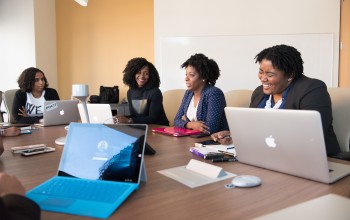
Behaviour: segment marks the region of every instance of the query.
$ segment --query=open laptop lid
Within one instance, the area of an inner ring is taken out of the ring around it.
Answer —
[[[44,104],[44,109],[43,116],[44,120],[42,124],[44,126],[46,126],[68,124],[71,122],[77,122],[79,119],[79,114],[77,104],[78,104],[78,100],[53,100],[49,101],[45,101]]]
[[[330,182],[329,172],[321,119],[320,115],[317,111],[305,110],[280,110],[226,107],[225,112],[230,130],[237,154],[238,160],[241,162],[285,173],[326,183]]]
[[[112,124],[114,123],[113,121],[113,117],[111,107],[109,104],[87,104],[88,115],[90,123]],[[80,102],[78,105],[78,107],[80,116],[82,123],[87,123],[87,122],[83,106]]]
[[[66,143],[62,155],[59,166],[58,176],[68,176],[87,179],[98,180],[96,179],[126,182],[139,184],[140,182],[145,142],[145,137],[147,133],[147,125],[123,125],[91,124],[71,123],[69,129]]]

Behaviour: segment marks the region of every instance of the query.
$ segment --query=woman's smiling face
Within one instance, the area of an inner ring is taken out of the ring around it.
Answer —
[[[291,81],[288,81],[288,77],[286,76],[284,72],[276,68],[274,68],[271,61],[266,59],[263,59],[260,64],[259,70],[258,77],[261,82],[263,86],[263,90],[264,94],[269,95],[275,95],[273,94],[279,95],[283,93],[286,88],[287,88]]]

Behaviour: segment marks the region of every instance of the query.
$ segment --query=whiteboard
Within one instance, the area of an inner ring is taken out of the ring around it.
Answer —
[[[279,35],[257,35],[211,36],[169,37],[162,37],[160,46],[161,54],[158,68],[161,79],[161,89],[163,92],[171,89],[186,89],[185,82],[185,70],[180,67],[190,56],[196,53],[202,53],[217,62],[221,71],[221,75],[217,81],[216,86],[222,89],[224,92],[235,89],[255,89],[260,83],[257,76],[259,65],[255,63],[255,56],[262,50],[268,47],[280,44],[286,44],[294,47],[301,53],[304,64],[304,74],[309,77],[319,79],[325,82],[328,87],[332,87],[333,73],[333,34],[327,33],[320,34],[301,34]]]

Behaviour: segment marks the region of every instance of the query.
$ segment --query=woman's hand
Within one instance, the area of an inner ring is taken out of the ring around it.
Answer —
[[[124,116],[115,116],[114,115],[113,120],[115,124],[121,123],[124,124],[129,123],[129,118],[128,118]]]
[[[15,194],[24,195],[25,193],[25,189],[18,179],[14,176],[9,175],[5,173],[0,173],[0,195],[3,196],[7,194]]]
[[[205,133],[209,134],[210,132],[208,125],[207,127],[206,124],[202,121],[192,121],[194,122],[189,122],[186,124],[186,128],[200,131],[203,133]]]
[[[14,127],[8,127],[10,128],[6,128],[4,131],[4,136],[16,136],[20,135],[20,130],[21,132],[20,128]]]
[[[222,131],[212,134],[211,137],[213,140],[222,144],[227,145],[232,144],[232,139],[230,135],[230,131],[226,130]]]
[[[24,117],[28,117],[28,114],[26,112],[24,107],[22,106],[21,110],[20,108],[19,111],[18,115]]]

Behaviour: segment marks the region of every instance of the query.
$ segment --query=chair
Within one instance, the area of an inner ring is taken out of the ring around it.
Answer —
[[[349,114],[350,110],[350,88],[328,88],[328,92],[331,98],[332,103],[333,123],[333,127],[335,132],[342,152],[349,152],[350,130],[350,118]]]
[[[3,100],[3,93],[4,92],[0,91],[0,122],[4,122],[4,117],[3,117],[6,112],[4,112],[1,108],[1,106],[3,103],[2,104]]]
[[[169,121],[170,126],[173,126],[174,124],[174,119],[178,110],[180,106],[184,95],[186,90],[184,89],[173,89],[175,90],[170,90],[163,92],[163,104],[165,112]]]
[[[224,96],[225,94],[226,103],[228,107],[249,107],[251,99],[252,92],[253,92],[252,90],[244,89],[236,89],[238,90],[233,90],[226,92],[225,92]]]
[[[13,102],[15,95],[15,94],[18,89],[12,89],[4,92],[3,99],[4,99],[4,103],[6,110],[8,121],[8,123],[16,123],[16,121],[13,116],[12,111]]]

